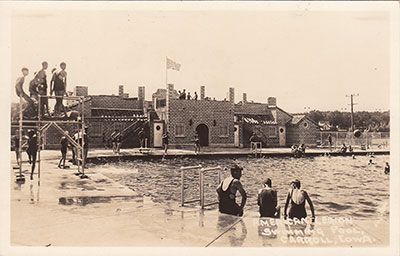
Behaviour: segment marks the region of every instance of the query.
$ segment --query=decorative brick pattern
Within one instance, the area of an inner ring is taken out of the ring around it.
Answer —
[[[84,97],[88,96],[88,87],[86,86],[75,86],[73,95],[76,96],[86,96]]]
[[[286,142],[287,146],[294,145],[292,144],[296,144],[298,145],[303,143],[306,145],[311,146],[315,146],[317,145],[317,141],[320,140],[320,131],[318,125],[314,123],[306,118],[303,119],[303,120],[294,125],[288,125],[287,128]]]
[[[201,124],[205,124],[208,128],[209,132],[209,145],[233,146],[234,142],[234,128],[233,124],[234,119],[233,104],[227,101],[189,100],[170,99],[168,109],[169,116],[168,119],[168,131],[170,135],[170,145],[193,145],[194,137],[196,133],[196,127]],[[176,128],[177,124],[184,124],[184,136],[180,137],[176,137]],[[224,125],[228,127],[228,136],[221,136]]]
[[[229,88],[229,98],[228,96],[229,102],[234,103],[235,99],[235,95],[234,88]]]
[[[201,86],[200,89],[200,100],[204,100],[205,98],[205,86]]]

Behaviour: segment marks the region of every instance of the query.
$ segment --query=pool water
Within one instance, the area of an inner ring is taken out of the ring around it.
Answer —
[[[279,203],[283,208],[289,186],[289,182],[296,178],[300,180],[302,189],[307,191],[314,205],[316,216],[349,217],[357,219],[388,218],[389,214],[389,175],[384,174],[385,162],[389,162],[389,155],[380,155],[373,159],[374,164],[369,165],[369,156],[357,156],[355,160],[348,156],[324,157],[326,156],[301,158],[279,157],[253,158],[245,157],[234,160],[244,168],[241,181],[248,195],[245,211],[258,211],[257,200],[257,193],[261,187],[261,182],[268,177],[272,179],[272,186],[278,191]],[[205,167],[211,167],[216,166],[229,167],[233,164],[233,160],[227,159],[206,159],[174,158],[176,159],[155,160],[147,161],[143,160],[127,161],[96,166],[96,170],[126,186],[143,196],[150,197],[152,201],[170,206],[180,204],[181,196],[181,166],[191,166],[200,164]],[[186,199],[198,198],[199,192],[198,172],[194,171],[188,171],[185,181],[185,189]],[[206,184],[205,193],[206,202],[216,201],[217,174],[212,172],[206,175],[205,184]],[[229,176],[231,172],[224,170],[223,177]],[[308,206],[307,207],[308,214],[310,214]]]

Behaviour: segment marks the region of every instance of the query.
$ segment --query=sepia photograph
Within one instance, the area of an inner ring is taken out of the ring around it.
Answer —
[[[2,143],[2,222],[0,255],[72,255],[76,254],[115,255],[163,252],[162,248],[187,254],[216,253],[262,253],[277,255],[302,254],[315,255],[320,248],[327,251],[323,254],[366,255],[399,255],[399,207],[399,7],[398,2],[214,2],[17,2],[0,2],[2,45]]]

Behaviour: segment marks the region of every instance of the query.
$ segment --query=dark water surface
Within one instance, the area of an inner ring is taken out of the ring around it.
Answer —
[[[245,211],[258,211],[256,199],[258,191],[261,187],[261,182],[268,177],[272,179],[272,186],[278,191],[279,203],[283,208],[290,181],[296,178],[300,180],[303,188],[308,192],[314,204],[317,216],[350,217],[361,219],[369,219],[373,217],[389,217],[389,175],[384,175],[384,165],[389,159],[388,155],[374,157],[374,164],[368,165],[369,156],[357,156],[355,160],[348,156],[326,157],[309,157],[297,159],[288,157],[254,158],[239,158],[235,161],[244,168],[241,180],[248,195]],[[171,205],[179,205],[181,197],[181,166],[201,165],[205,167],[219,166],[224,167],[230,167],[234,161],[227,159],[211,160],[182,158],[146,161],[141,160],[108,164],[96,166],[97,170],[144,196],[150,197],[154,202]],[[199,185],[198,170],[186,171],[185,183],[186,199],[197,199],[199,195]],[[206,174],[205,183],[205,194],[206,202],[212,202],[216,200],[217,172],[211,172]],[[223,177],[230,175],[229,171],[224,170]]]

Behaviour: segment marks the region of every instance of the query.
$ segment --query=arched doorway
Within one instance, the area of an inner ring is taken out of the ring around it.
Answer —
[[[208,127],[204,124],[201,124],[197,126],[196,131],[199,137],[200,142],[200,146],[208,146],[209,144],[209,131]]]

